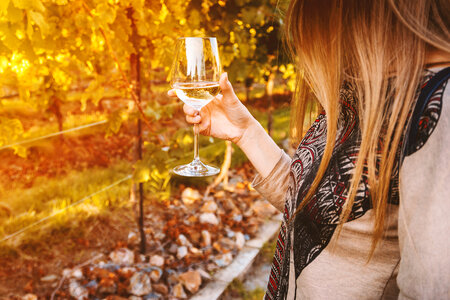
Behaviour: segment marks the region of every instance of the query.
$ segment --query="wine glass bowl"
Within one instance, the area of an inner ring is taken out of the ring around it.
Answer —
[[[178,98],[188,105],[199,111],[213,99],[220,92],[219,83],[218,83],[221,72],[221,68],[218,50],[217,41],[215,38],[211,37],[202,38],[198,37],[185,37],[177,39],[176,53],[171,74],[171,86],[175,91]],[[183,176],[194,177],[200,177],[216,175],[220,172],[219,168],[207,165],[200,161],[198,147],[198,124],[194,124],[194,158],[192,162],[188,164],[175,167],[173,170],[175,174]]]

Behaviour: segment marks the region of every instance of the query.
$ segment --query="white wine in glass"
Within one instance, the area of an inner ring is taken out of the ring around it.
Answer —
[[[210,37],[205,38],[195,37],[184,37],[177,40],[176,53],[171,74],[171,86],[175,91],[178,98],[188,105],[199,111],[219,94],[220,90],[218,81],[221,73],[221,68],[216,38]],[[178,175],[192,177],[200,177],[216,175],[220,172],[219,168],[202,163],[199,158],[198,133],[198,125],[194,124],[194,158],[192,162],[188,164],[175,167],[173,171]]]

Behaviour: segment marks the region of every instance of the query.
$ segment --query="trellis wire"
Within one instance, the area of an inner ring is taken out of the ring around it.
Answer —
[[[1,150],[9,148],[23,144],[29,143],[48,138],[75,131],[95,126],[107,123],[107,120],[103,120],[101,121],[100,121],[72,128],[48,134],[48,135],[41,136],[16,142],[11,144],[0,147],[0,151]]]
[[[119,184],[132,178],[132,177],[131,173],[125,177],[99,190],[73,203],[66,207],[55,212],[50,215],[39,220],[13,233],[6,236],[0,240],[0,243],[12,238],[22,233],[39,224],[44,222],[49,219],[69,209],[70,208],[75,206],[89,199],[98,194],[110,189],[115,186]]]

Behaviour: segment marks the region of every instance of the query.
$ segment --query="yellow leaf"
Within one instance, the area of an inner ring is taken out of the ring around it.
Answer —
[[[14,154],[15,154],[23,158],[26,158],[27,156],[27,148],[23,146],[17,145],[12,147],[14,150]]]
[[[13,2],[14,6],[20,9],[23,9],[28,10],[32,9],[42,12],[46,11],[45,10],[45,8],[40,0],[13,0]],[[2,1],[4,0],[0,0]]]
[[[100,3],[96,8],[96,10],[100,17],[102,21],[108,24],[109,24],[113,23],[116,17],[116,10],[115,10],[109,5],[105,3]]]
[[[27,25],[27,35],[30,40],[32,40],[34,31],[33,27],[29,19],[28,18]]]
[[[7,12],[7,10],[10,0],[3,0],[1,1],[0,2],[0,13],[3,14]]]
[[[39,12],[29,11],[28,14],[31,19],[35,23],[37,24],[40,29],[42,38],[44,38],[47,34],[49,30],[49,26],[45,20],[44,16],[40,13]]]
[[[17,8],[13,5],[9,5],[9,6],[7,9],[7,13],[6,15],[9,22],[16,23],[22,21],[23,15],[23,11]]]
[[[164,4],[162,4],[162,6],[159,16],[159,20],[162,22],[164,22],[166,18],[169,13],[167,6]]]
[[[112,135],[117,133],[120,129],[123,121],[124,119],[122,112],[119,110],[120,111],[116,111],[109,115],[108,116],[108,125],[107,130],[106,137],[108,137]]]
[[[144,161],[140,160],[135,165],[135,169],[133,175],[134,182],[135,181],[139,183],[142,182],[147,182],[150,178],[150,170],[148,166]]]

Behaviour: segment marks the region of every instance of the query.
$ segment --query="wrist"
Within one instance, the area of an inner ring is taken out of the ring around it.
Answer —
[[[244,130],[241,136],[235,143],[235,144],[243,150],[245,150],[246,145],[252,144],[254,141],[261,137],[261,135],[265,134],[265,130],[264,129],[261,125],[256,119],[252,118],[249,123]]]

